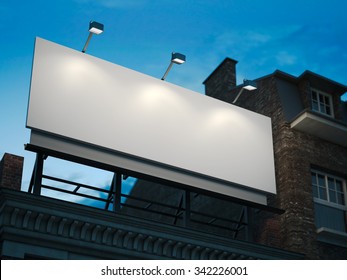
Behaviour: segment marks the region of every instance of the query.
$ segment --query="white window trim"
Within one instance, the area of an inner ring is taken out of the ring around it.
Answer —
[[[328,199],[326,200],[315,197],[313,197],[315,203],[316,202],[322,204],[326,206],[333,207],[342,210],[347,211],[347,192],[346,181],[344,178],[332,175],[332,174],[326,172],[322,172],[315,169],[311,169],[311,172],[324,176],[325,183],[327,191],[327,197]],[[336,179],[342,182],[342,186],[344,194],[344,205],[343,205],[336,203],[330,201],[329,193],[328,188],[328,181],[327,183],[328,177]],[[312,183],[311,181],[311,185],[312,187]]]
[[[314,202],[318,203],[322,205],[334,208],[336,208],[340,210],[347,211],[347,207],[346,206],[335,203],[325,200],[314,197]]]
[[[320,90],[313,88],[311,88],[311,107],[312,111],[319,113],[325,116],[328,116],[334,118],[334,111],[332,99],[332,95],[327,93],[323,92]],[[319,100],[319,95],[318,98],[318,110],[314,110],[313,107],[313,100],[312,95],[313,95],[312,91],[315,91],[318,95],[320,94],[324,96],[328,97],[329,101],[329,105],[331,110],[331,114],[328,114],[320,111]]]

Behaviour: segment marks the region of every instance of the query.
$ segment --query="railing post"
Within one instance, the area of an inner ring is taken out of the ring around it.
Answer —
[[[184,198],[184,194],[182,194],[182,195],[179,202],[178,208],[177,208],[173,224],[176,225],[176,224],[178,220],[179,215],[181,215],[183,208],[182,210],[182,206]]]
[[[121,200],[122,182],[122,174],[119,172],[118,171],[115,175],[115,180],[113,180],[113,211],[118,213],[121,207]]]
[[[247,224],[246,229],[246,236],[245,236],[247,241],[252,242],[254,238],[254,217],[253,212],[254,212],[252,208],[247,206],[245,208],[245,223]]]
[[[44,160],[44,156],[41,152],[37,153],[35,165],[34,170],[33,190],[33,194],[36,195],[40,195],[41,193],[42,183],[43,165]]]
[[[187,227],[190,225],[191,207],[190,195],[190,191],[186,190],[185,189],[184,198],[184,204],[185,208],[184,217],[184,226]]]

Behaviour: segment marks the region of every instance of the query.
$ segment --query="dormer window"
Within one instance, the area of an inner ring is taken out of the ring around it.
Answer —
[[[333,112],[332,99],[331,95],[328,94],[315,89],[312,89],[311,94],[312,106],[312,110],[320,113],[325,115],[333,117]]]

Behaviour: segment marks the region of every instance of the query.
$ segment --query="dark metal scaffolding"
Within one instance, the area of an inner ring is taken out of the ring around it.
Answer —
[[[164,216],[169,220],[172,225],[179,225],[189,228],[197,229],[200,225],[205,228],[207,227],[216,228],[229,232],[228,236],[234,239],[238,239],[241,231],[245,240],[252,241],[252,236],[254,215],[262,210],[267,210],[281,214],[280,210],[269,207],[269,209],[261,209],[262,206],[258,208],[251,204],[231,201],[238,204],[238,218],[227,218],[209,214],[211,213],[195,211],[192,208],[192,198],[202,195],[195,190],[193,191],[183,187],[177,188],[182,194],[176,206],[165,202],[166,201],[157,202],[153,200],[122,193],[122,180],[127,178],[129,174],[117,168],[113,169],[111,165],[106,168],[91,165],[88,161],[85,163],[78,159],[71,158],[67,159],[60,155],[56,154],[27,145],[26,149],[36,152],[36,160],[28,190],[28,192],[37,195],[41,195],[43,189],[64,193],[69,195],[82,197],[91,201],[95,201],[104,204],[102,208],[106,211],[112,211],[118,214],[125,215],[129,215],[125,209],[129,208],[146,213]],[[44,162],[48,156],[84,164],[90,166],[113,172],[113,177],[108,189],[97,187],[43,174]],[[73,190],[55,186],[44,182],[58,182],[66,185],[73,186]],[[99,194],[96,196],[83,192],[84,190],[94,191]],[[127,203],[128,200],[141,202],[138,204],[133,204]],[[88,205],[92,206],[93,202]]]

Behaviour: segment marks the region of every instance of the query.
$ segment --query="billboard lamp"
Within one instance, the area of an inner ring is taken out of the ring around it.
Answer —
[[[232,103],[232,104],[236,103],[236,102],[240,96],[241,94],[244,90],[245,89],[249,91],[252,91],[257,89],[256,82],[252,80],[250,80],[244,79],[243,84],[243,85],[240,91]]]
[[[165,79],[169,72],[171,68],[174,63],[177,64],[183,64],[186,60],[186,56],[182,54],[173,52],[172,54],[171,61],[165,73],[161,79],[161,80],[165,80]]]
[[[93,34],[99,35],[100,34],[104,31],[104,25],[100,23],[93,21],[92,20],[89,24],[89,35],[82,51],[84,53],[85,53],[90,41]]]

